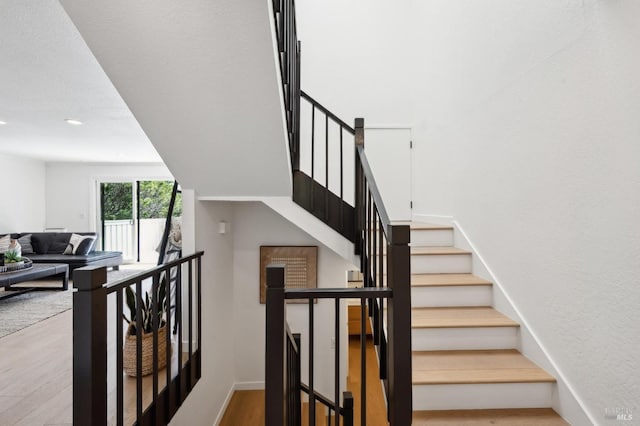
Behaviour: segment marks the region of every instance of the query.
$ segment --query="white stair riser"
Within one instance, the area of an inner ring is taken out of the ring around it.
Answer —
[[[413,410],[437,410],[470,409],[513,408],[542,408],[551,407],[554,383],[513,383],[495,384],[456,384],[434,385],[413,385]]]
[[[419,351],[446,350],[480,350],[503,349],[513,349],[517,348],[519,336],[519,327],[474,327],[472,328],[412,328],[412,351]]]
[[[492,306],[492,286],[482,286],[438,286],[412,287],[412,307],[436,307],[459,306]]]
[[[453,246],[453,230],[412,230],[410,236],[411,246]]]
[[[415,274],[426,273],[471,273],[472,265],[471,254],[460,254],[446,255],[411,255],[411,273]]]

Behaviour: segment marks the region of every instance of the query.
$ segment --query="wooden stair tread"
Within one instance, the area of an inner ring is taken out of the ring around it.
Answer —
[[[423,286],[472,286],[477,285],[490,286],[492,283],[476,276],[472,274],[457,274],[453,273],[451,274],[412,274],[411,279],[411,285],[416,287]]]
[[[410,251],[411,255],[470,255],[471,253],[469,251],[450,246],[411,246]]]
[[[501,313],[490,307],[431,307],[427,308],[412,308],[412,328],[452,328],[475,327],[518,327],[519,324]]]
[[[414,352],[412,357],[413,369],[412,375],[414,384],[472,384],[495,383],[534,383],[555,382],[555,378],[529,360],[516,350],[463,350],[459,351],[428,351]]]
[[[453,226],[449,225],[445,225],[428,223],[424,222],[406,221],[392,221],[391,224],[394,225],[409,225],[411,230],[453,230]]]
[[[496,426],[568,426],[569,424],[563,419],[551,408],[532,408],[528,409],[510,409],[456,410],[428,411],[413,411],[413,426],[487,426],[491,425]]]

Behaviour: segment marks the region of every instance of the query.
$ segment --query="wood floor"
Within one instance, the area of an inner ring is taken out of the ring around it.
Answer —
[[[0,409],[0,426],[72,426],[72,311],[69,310],[0,339]],[[124,384],[125,402],[125,424],[132,424],[135,420],[136,380],[125,376]],[[115,373],[109,378],[108,411],[115,414],[116,399],[115,388]],[[152,399],[152,376],[148,376],[143,379],[143,406],[146,407]],[[113,342],[110,343],[109,367],[113,368],[115,361]],[[178,360],[176,350],[172,358],[172,371],[175,375]],[[167,375],[161,374],[159,378],[159,389],[163,389]],[[183,354],[183,362],[187,361],[188,354]],[[114,415],[109,422],[114,424]]]
[[[246,391],[236,391],[232,397],[222,420],[219,426],[255,425],[264,425],[264,390],[248,390]],[[382,390],[378,376],[378,363],[371,339],[368,339],[367,352],[367,404],[367,426],[387,426],[386,415],[386,407]],[[360,425],[360,342],[358,337],[351,337],[349,344],[349,369],[347,383],[347,389],[353,393],[355,407],[354,425]],[[324,423],[321,414],[316,416],[318,426],[327,424],[326,417]],[[303,420],[303,425],[309,424],[306,416]],[[322,407],[318,405],[318,410]]]

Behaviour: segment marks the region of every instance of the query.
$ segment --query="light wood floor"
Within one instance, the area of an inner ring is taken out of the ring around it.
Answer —
[[[0,339],[0,426],[72,426],[72,310],[64,312]],[[125,400],[125,424],[132,424],[135,419],[136,380],[125,376],[124,384]],[[115,374],[109,377],[108,409],[110,413],[115,413],[116,402],[115,387]],[[152,380],[150,375],[143,379],[143,406],[146,407],[152,399]],[[109,367],[115,366],[115,348],[111,340]],[[174,378],[178,361],[175,350],[172,359],[172,370]],[[163,389],[167,375],[161,374],[159,380],[159,389]],[[183,362],[187,361],[188,354],[183,354]],[[115,414],[110,417],[113,424]]]
[[[255,425],[264,425],[264,390],[251,390],[249,391],[236,391],[232,397],[222,420],[219,426]],[[378,363],[373,345],[369,338],[367,348],[367,408],[367,426],[387,426],[386,415],[386,407],[378,375]],[[347,389],[353,393],[355,407],[354,425],[360,425],[360,339],[351,337],[349,344],[349,367],[347,383]],[[318,426],[325,425],[326,421],[322,422],[322,417],[319,413],[316,417]],[[303,418],[303,425],[309,424],[307,418]],[[317,405],[319,410],[322,405]]]

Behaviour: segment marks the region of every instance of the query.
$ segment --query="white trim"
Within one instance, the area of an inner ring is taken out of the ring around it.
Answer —
[[[236,382],[235,385],[235,390],[264,390],[265,388],[265,382],[263,381],[257,381],[253,382]]]
[[[234,392],[235,392],[235,382],[230,388],[230,389],[227,395],[217,416],[213,424],[213,426],[218,426],[221,421],[227,409]]]
[[[498,288],[517,316],[520,323],[521,328],[527,329],[525,334],[521,332],[522,340],[528,335],[533,341],[532,343],[540,350],[553,369],[558,382],[558,386],[562,385],[567,388],[572,398],[572,401],[563,400],[565,407],[553,407],[572,424],[582,424],[583,420],[572,418],[577,416],[576,413],[580,412],[587,417],[592,424],[598,424],[596,420],[586,408],[586,404],[578,395],[575,389],[570,383],[539,338],[523,315],[498,279],[457,220],[452,220],[451,222],[461,235],[469,246],[474,255],[479,261],[488,274],[494,285]],[[415,216],[421,216],[437,218],[444,218],[446,217],[419,215]],[[521,350],[525,356],[529,355],[529,351]],[[522,348],[527,347],[527,345],[522,344]],[[568,407],[565,405],[574,405]]]
[[[235,391],[242,390],[263,390],[265,387],[265,381],[258,381],[256,382],[235,382],[231,387],[213,424],[213,426],[217,426],[221,421],[227,409],[233,395]]]
[[[258,201],[263,202],[267,199],[274,198],[280,198],[282,197],[266,196],[253,195],[239,196],[233,196],[198,196],[197,199],[199,201],[232,201],[236,202],[251,201]],[[290,195],[283,195],[283,197],[290,198]]]

